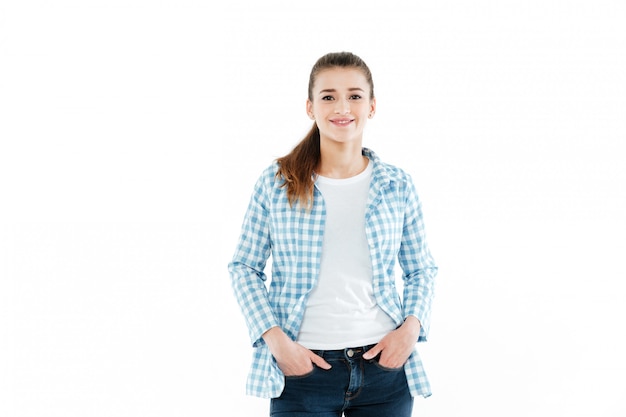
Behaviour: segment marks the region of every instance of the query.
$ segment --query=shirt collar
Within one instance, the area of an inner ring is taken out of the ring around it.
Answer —
[[[367,157],[373,162],[373,166],[372,177],[375,181],[380,183],[387,184],[392,181],[392,177],[386,165],[382,163],[381,159],[371,149],[363,147],[362,150],[362,154]]]

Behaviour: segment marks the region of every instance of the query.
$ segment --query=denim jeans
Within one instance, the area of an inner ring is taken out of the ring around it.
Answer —
[[[312,372],[305,375],[285,378],[286,384],[280,397],[272,399],[270,403],[270,415],[274,417],[339,417],[343,414],[347,417],[411,417],[413,402],[406,380],[406,376],[403,368],[393,369],[382,367],[378,362],[379,357],[369,360],[362,359],[362,354],[374,345],[329,351],[313,350],[333,366],[330,370],[324,370],[315,366]]]

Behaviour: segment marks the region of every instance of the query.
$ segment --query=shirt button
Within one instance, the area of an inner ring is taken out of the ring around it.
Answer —
[[[354,356],[354,351],[352,349],[348,349],[348,351],[346,352],[348,356],[349,358],[350,356],[350,358]]]

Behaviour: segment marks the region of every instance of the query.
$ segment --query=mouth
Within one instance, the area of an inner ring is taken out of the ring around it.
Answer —
[[[336,119],[331,119],[330,122],[338,126],[346,126],[354,122],[354,119],[344,118],[340,118]]]

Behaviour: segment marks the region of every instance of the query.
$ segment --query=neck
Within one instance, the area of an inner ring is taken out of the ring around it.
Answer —
[[[319,166],[316,170],[317,174],[330,178],[335,178],[339,179],[352,177],[364,171],[368,163],[368,158],[362,155],[362,147],[360,142],[347,144],[343,143],[329,143],[321,142],[320,145],[321,158]]]

